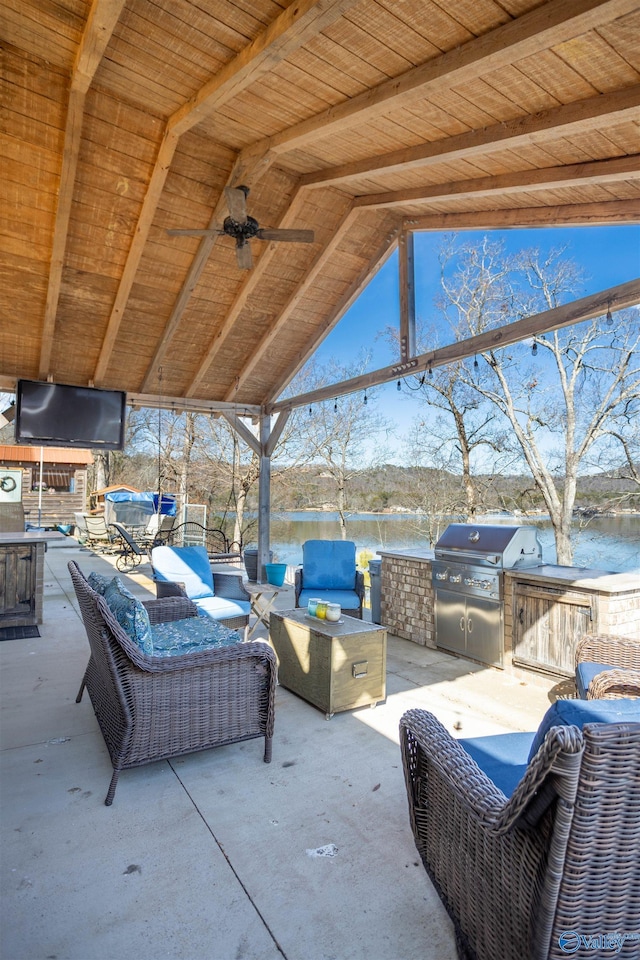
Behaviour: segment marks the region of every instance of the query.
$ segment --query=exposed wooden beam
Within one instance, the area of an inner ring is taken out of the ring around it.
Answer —
[[[232,428],[259,457],[262,453],[259,438],[254,435],[241,420],[240,418],[230,411],[226,411],[221,414]]]
[[[414,251],[413,232],[402,230],[399,239],[399,276],[400,344],[401,360],[406,360],[415,355],[415,294],[414,271]]]
[[[640,303],[640,278],[511,323],[415,357],[407,370],[407,364],[398,363],[336,384],[330,385],[271,404],[267,408],[270,414],[331,399],[391,381],[415,371],[431,369],[465,359],[488,350],[499,349],[528,338],[604,315],[608,309],[615,312]]]
[[[277,443],[290,416],[290,411],[283,411],[278,414],[276,421],[272,426],[265,452],[266,457],[271,457]]]
[[[222,324],[216,332],[205,353],[203,359],[186,392],[189,397],[197,393],[199,386],[219,352],[245,306],[266,272],[277,250],[277,244],[273,241],[261,255],[256,264],[246,278],[236,298]],[[294,222],[304,201],[303,193],[296,189],[289,206],[279,224],[279,228],[287,228]],[[238,380],[226,397],[231,401],[238,390]]]
[[[362,195],[354,199],[354,208],[399,207],[422,200],[446,200],[466,196],[490,196],[497,193],[502,195],[534,192],[541,189],[616,182],[640,178],[640,154],[584,163],[527,170],[512,173],[417,187],[383,193]]]
[[[327,334],[340,320],[358,297],[364,288],[381,268],[395,249],[399,229],[394,229],[391,233],[385,236],[364,269],[342,298],[336,304],[330,315],[324,322],[321,327],[316,329],[313,337],[299,357],[294,368],[290,369],[272,388],[271,400],[275,400],[282,392],[313,354]],[[251,360],[263,355],[268,337],[270,343],[273,338],[270,331],[263,340]],[[319,271],[329,257],[323,252],[322,259],[317,264],[315,274]],[[277,320],[280,327],[284,325],[285,313],[283,312]],[[297,304],[302,292],[297,290],[295,297],[295,304],[291,304],[291,309]],[[291,312],[288,305],[285,309],[287,319]],[[247,369],[246,365],[242,372],[245,376]],[[346,228],[341,231],[342,235],[346,232]]]
[[[39,362],[39,378],[45,380],[49,372],[66,245],[80,146],[86,95],[105,50],[117,23],[126,0],[93,0],[73,67],[64,137],[59,187],[56,211]]]
[[[383,116],[436,90],[445,90],[469,80],[476,80],[479,74],[498,69],[513,62],[515,58],[531,57],[553,45],[560,44],[596,27],[607,23],[635,9],[638,4],[633,0],[553,0],[469,42],[358,95],[342,102],[262,142],[259,149],[263,151],[269,150],[278,155],[306,147],[317,139],[350,130],[356,124]]]
[[[109,319],[94,374],[94,381],[98,386],[104,378],[157,207],[180,136],[258,79],[297,48],[342,15],[357,0],[300,0],[285,9],[264,32],[200,89],[196,95],[169,117],[134,232],[132,242]]]
[[[640,83],[627,89],[582,100],[523,117],[412,147],[407,147],[385,154],[338,166],[303,176],[300,183],[304,186],[323,186],[345,182],[359,177],[390,173],[400,170],[415,169],[439,163],[471,158],[476,155],[487,154],[487,149],[501,150],[542,143],[561,136],[569,136],[589,131],[595,121],[617,124],[627,121],[640,121]]]
[[[500,209],[466,213],[434,214],[422,217],[406,218],[405,227],[417,230],[427,230],[444,231],[448,230],[505,229],[537,226],[542,227],[576,225],[599,225],[627,223],[640,223],[640,200],[613,201],[528,208]]]
[[[127,404],[137,408],[164,409],[179,412],[185,412],[204,413],[212,415],[230,413],[231,415],[244,416],[254,418],[260,415],[261,409],[260,405],[227,403],[223,401],[210,401],[191,398],[169,396],[165,395],[137,393],[127,393]]]

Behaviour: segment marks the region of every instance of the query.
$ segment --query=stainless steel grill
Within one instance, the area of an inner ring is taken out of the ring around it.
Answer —
[[[437,542],[432,569],[435,597],[436,646],[497,666],[502,666],[504,643],[504,614],[503,610],[504,570],[539,565],[543,559],[536,528],[532,526],[450,524]]]

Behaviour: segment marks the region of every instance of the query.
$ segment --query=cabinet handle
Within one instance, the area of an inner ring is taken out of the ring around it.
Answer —
[[[461,631],[464,632],[465,628],[465,618],[466,617],[462,616],[459,622],[459,626]]]
[[[467,630],[469,634],[471,634],[473,629],[473,622],[471,617],[469,617],[467,621]]]
[[[524,626],[524,609],[522,606],[519,610],[518,619],[520,624]]]

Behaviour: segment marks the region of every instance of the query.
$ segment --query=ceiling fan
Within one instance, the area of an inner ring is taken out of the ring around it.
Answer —
[[[238,265],[241,269],[250,269],[253,263],[249,240],[256,238],[267,241],[277,241],[310,243],[314,242],[314,231],[302,229],[281,229],[261,228],[257,220],[247,214],[246,200],[250,191],[247,186],[241,185],[236,188],[224,187],[229,213],[223,222],[222,228],[204,229],[168,229],[167,234],[174,236],[204,236],[228,235],[236,241],[236,257]]]

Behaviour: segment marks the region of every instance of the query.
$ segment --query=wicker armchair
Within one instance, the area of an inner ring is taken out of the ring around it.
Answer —
[[[577,644],[575,653],[576,675],[576,685],[578,696],[587,699],[640,697],[640,642],[625,636],[601,635],[585,635]]]
[[[310,598],[315,597],[323,600],[340,604],[343,613],[361,620],[365,593],[364,574],[356,569],[356,546],[353,541],[309,540],[303,544],[303,565],[295,570],[294,579],[295,607],[306,607]]]
[[[253,738],[265,737],[264,762],[271,761],[276,687],[276,657],[266,642],[239,643],[167,657],[157,657],[145,655],[120,626],[102,597],[91,588],[78,566],[71,561],[68,565],[91,649],[90,659],[77,697],[79,703],[86,686],[112,762],[113,774],[104,804],[112,803],[120,771],[155,761]],[[156,623],[193,617],[202,624],[194,604],[186,598],[171,597],[144,603],[151,622]]]
[[[422,710],[411,710],[400,721],[401,746],[412,828],[421,859],[454,923],[459,957],[468,960],[558,960],[579,949],[579,955],[637,957],[640,946],[640,885],[637,874],[640,857],[640,722],[585,724],[582,731],[573,725],[551,727],[509,800],[456,740],[452,738],[434,716]],[[618,950],[596,951],[598,935],[627,937]]]

